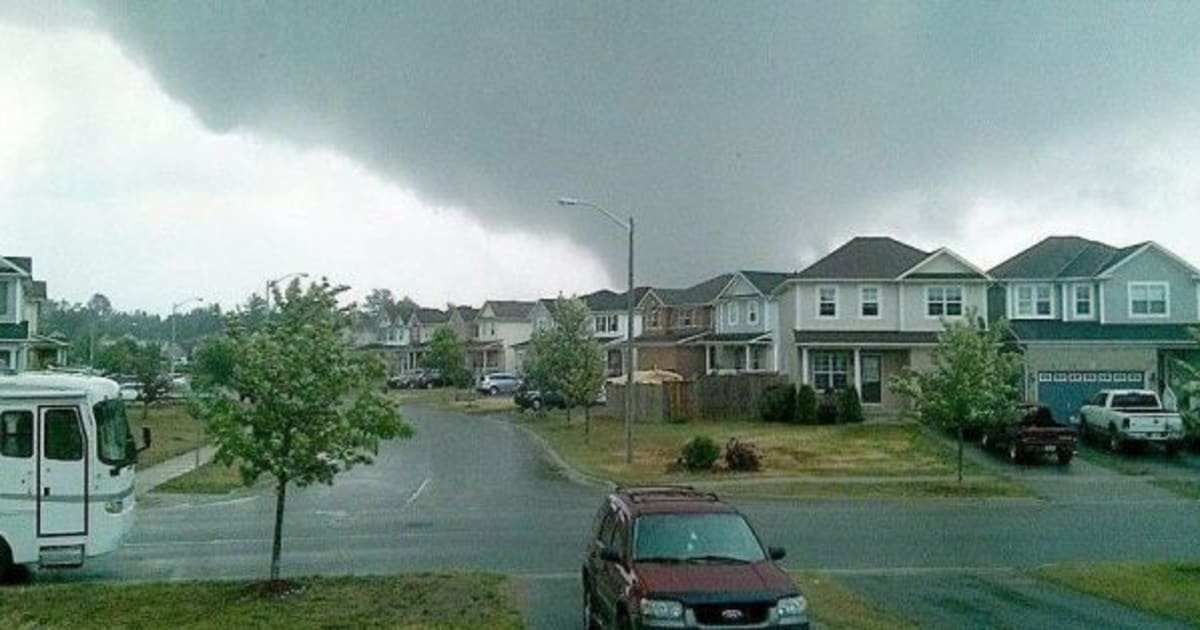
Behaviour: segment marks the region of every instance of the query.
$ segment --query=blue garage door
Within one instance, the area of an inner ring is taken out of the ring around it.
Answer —
[[[1037,401],[1051,408],[1056,419],[1066,423],[1070,417],[1076,414],[1086,399],[1103,389],[1140,389],[1144,387],[1144,372],[1135,371],[1106,370],[1108,371],[1049,371],[1039,372],[1037,376]]]

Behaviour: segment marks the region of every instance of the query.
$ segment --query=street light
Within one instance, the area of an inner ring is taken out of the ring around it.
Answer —
[[[634,393],[633,373],[635,369],[633,343],[634,291],[634,219],[631,215],[626,222],[599,205],[583,200],[566,197],[558,199],[558,205],[565,207],[587,207],[597,211],[628,232],[627,318],[626,343],[626,389],[624,403],[625,441],[625,460],[630,466],[633,462],[633,397]]]
[[[202,297],[193,297],[172,304],[170,317],[171,321],[171,345],[169,352],[171,359],[170,372],[173,377],[176,365],[175,351],[176,345],[176,330],[177,310],[183,306],[193,303],[201,303],[204,301]],[[200,451],[203,445],[203,433],[198,425],[197,438],[197,442],[195,452],[195,469],[200,468]]]
[[[270,312],[270,305],[272,292],[272,288],[284,281],[294,278],[306,278],[310,275],[306,272],[292,272],[266,282],[266,289],[265,293],[266,305],[266,310],[269,315]]]

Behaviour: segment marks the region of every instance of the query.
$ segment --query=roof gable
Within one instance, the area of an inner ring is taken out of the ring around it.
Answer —
[[[799,279],[823,280],[828,279],[894,279],[929,257],[929,253],[888,237],[856,237],[795,275]]]
[[[661,301],[667,306],[688,305],[703,305],[712,303],[731,282],[734,274],[721,274],[692,286],[684,289],[652,289]]]
[[[23,275],[28,276],[32,274],[32,259],[28,257],[0,256],[0,273],[11,271]]]
[[[1098,277],[1105,278],[1110,277],[1117,269],[1149,252],[1159,254],[1164,258],[1184,269],[1194,277],[1200,278],[1200,270],[1173,252],[1153,241],[1144,243],[1119,250],[1117,254],[1113,256]]]
[[[485,303],[481,317],[489,317],[497,319],[516,320],[523,320],[528,318],[536,303],[531,301],[501,300],[490,300]]]
[[[943,247],[935,251],[923,260],[899,276],[903,278],[968,278],[987,279],[987,273],[950,249]]]

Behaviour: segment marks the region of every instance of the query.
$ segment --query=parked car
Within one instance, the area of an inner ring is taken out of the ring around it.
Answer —
[[[1023,416],[1015,423],[997,427],[989,427],[982,430],[980,438],[981,447],[987,450],[999,450],[1006,451],[1011,462],[1018,463],[1027,459],[1035,459],[1045,455],[1054,455],[1059,463],[1065,465],[1070,462],[1076,453],[1077,433],[1074,428],[1056,421],[1049,407],[1038,405],[1029,405],[1024,408]]]
[[[141,396],[141,384],[134,382],[124,382],[119,384],[118,395],[123,400],[131,401],[138,400]]]
[[[392,389],[409,389],[417,387],[422,373],[420,370],[408,370],[388,378],[388,386]]]
[[[446,382],[440,370],[436,369],[427,369],[420,372],[415,381],[413,387],[428,389],[444,387]]]
[[[481,377],[476,387],[477,391],[490,395],[497,395],[501,393],[512,393],[516,391],[522,382],[517,376],[507,373],[492,373]]]
[[[1086,437],[1103,437],[1112,452],[1121,452],[1127,445],[1153,443],[1161,444],[1169,454],[1174,454],[1183,447],[1185,438],[1182,417],[1177,413],[1166,411],[1156,393],[1148,390],[1102,390],[1095,395],[1080,409],[1079,418],[1080,433]]]
[[[521,384],[514,394],[514,401],[520,410],[539,410],[545,408],[563,408],[567,405],[563,394],[553,390],[545,390],[531,389]]]
[[[703,628],[727,626],[741,628],[809,628],[806,600],[775,562],[786,555],[782,548],[765,549],[746,517],[711,493],[697,491],[689,487],[661,486],[618,488],[604,500],[594,520],[582,569],[584,628]]]

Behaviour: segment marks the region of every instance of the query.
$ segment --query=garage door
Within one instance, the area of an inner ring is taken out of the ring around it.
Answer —
[[[1062,422],[1075,415],[1086,399],[1103,389],[1144,389],[1144,372],[1135,371],[1107,370],[1109,371],[1040,371],[1037,376],[1037,400],[1053,410],[1055,418]]]

